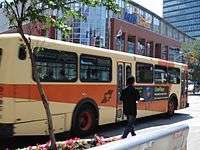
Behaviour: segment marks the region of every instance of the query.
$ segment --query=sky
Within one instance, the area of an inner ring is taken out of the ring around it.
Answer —
[[[163,16],[163,11],[162,13],[163,9],[163,0],[132,0],[135,2],[139,4],[140,5],[141,5],[147,9],[153,12],[161,17]]]

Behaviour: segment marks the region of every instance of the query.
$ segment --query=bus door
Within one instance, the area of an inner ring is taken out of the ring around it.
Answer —
[[[187,102],[188,96],[187,98],[188,94],[187,96],[188,93],[187,92],[188,88],[187,90],[188,86],[187,88],[188,83],[186,82],[188,82],[187,79],[187,70],[186,72],[185,70],[181,72],[181,97],[180,108],[185,108],[187,106]]]
[[[117,67],[117,99],[116,112],[117,110],[116,115],[116,122],[121,121],[126,119],[123,113],[123,104],[120,100],[120,97],[122,89],[125,88],[126,84],[126,80],[131,74],[131,65],[130,63],[122,62],[118,62]]]

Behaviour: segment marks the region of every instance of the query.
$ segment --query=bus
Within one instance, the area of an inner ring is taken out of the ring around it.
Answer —
[[[142,100],[137,103],[138,109],[138,118],[162,113],[166,113],[173,116],[175,110],[187,107],[187,65],[179,63],[133,54],[111,50],[67,42],[55,40],[43,37],[25,35],[29,38],[30,37],[39,76],[44,89],[48,97],[50,109],[52,115],[55,133],[61,133],[67,131],[71,131],[75,134],[80,135],[86,135],[94,131],[100,125],[119,122],[126,119],[123,113],[122,103],[119,99],[121,90],[126,86],[125,81],[131,75],[136,78],[135,86],[141,94]],[[4,34],[0,35],[0,137],[26,136],[29,135],[48,135],[47,119],[32,71],[30,59],[23,41],[19,34],[16,33],[12,34]]]

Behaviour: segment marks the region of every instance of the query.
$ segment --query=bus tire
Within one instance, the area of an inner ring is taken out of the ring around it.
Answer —
[[[72,130],[72,134],[78,136],[85,136],[90,134],[94,132],[96,128],[98,123],[97,120],[96,116],[96,112],[94,108],[95,107],[91,107],[93,106],[88,104],[84,104],[78,108],[75,113],[73,117]]]
[[[168,105],[168,110],[167,115],[170,117],[174,115],[175,109],[175,104],[173,100],[169,100]]]
[[[178,100],[176,94],[172,94],[169,99],[168,104],[168,106],[167,117],[171,117],[175,114],[175,110],[177,110],[178,106]]]

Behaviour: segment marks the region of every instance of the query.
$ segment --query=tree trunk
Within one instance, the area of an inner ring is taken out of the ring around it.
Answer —
[[[53,124],[52,117],[49,106],[48,99],[42,86],[40,82],[39,76],[36,68],[35,58],[33,54],[33,52],[31,46],[31,40],[30,42],[24,34],[22,27],[22,25],[19,25],[18,30],[28,49],[28,51],[31,61],[32,69],[35,80],[36,81],[38,90],[43,103],[43,105],[45,109],[47,117],[48,123],[48,129],[50,137],[51,144],[51,148],[54,150],[57,150],[56,142],[53,129]]]

